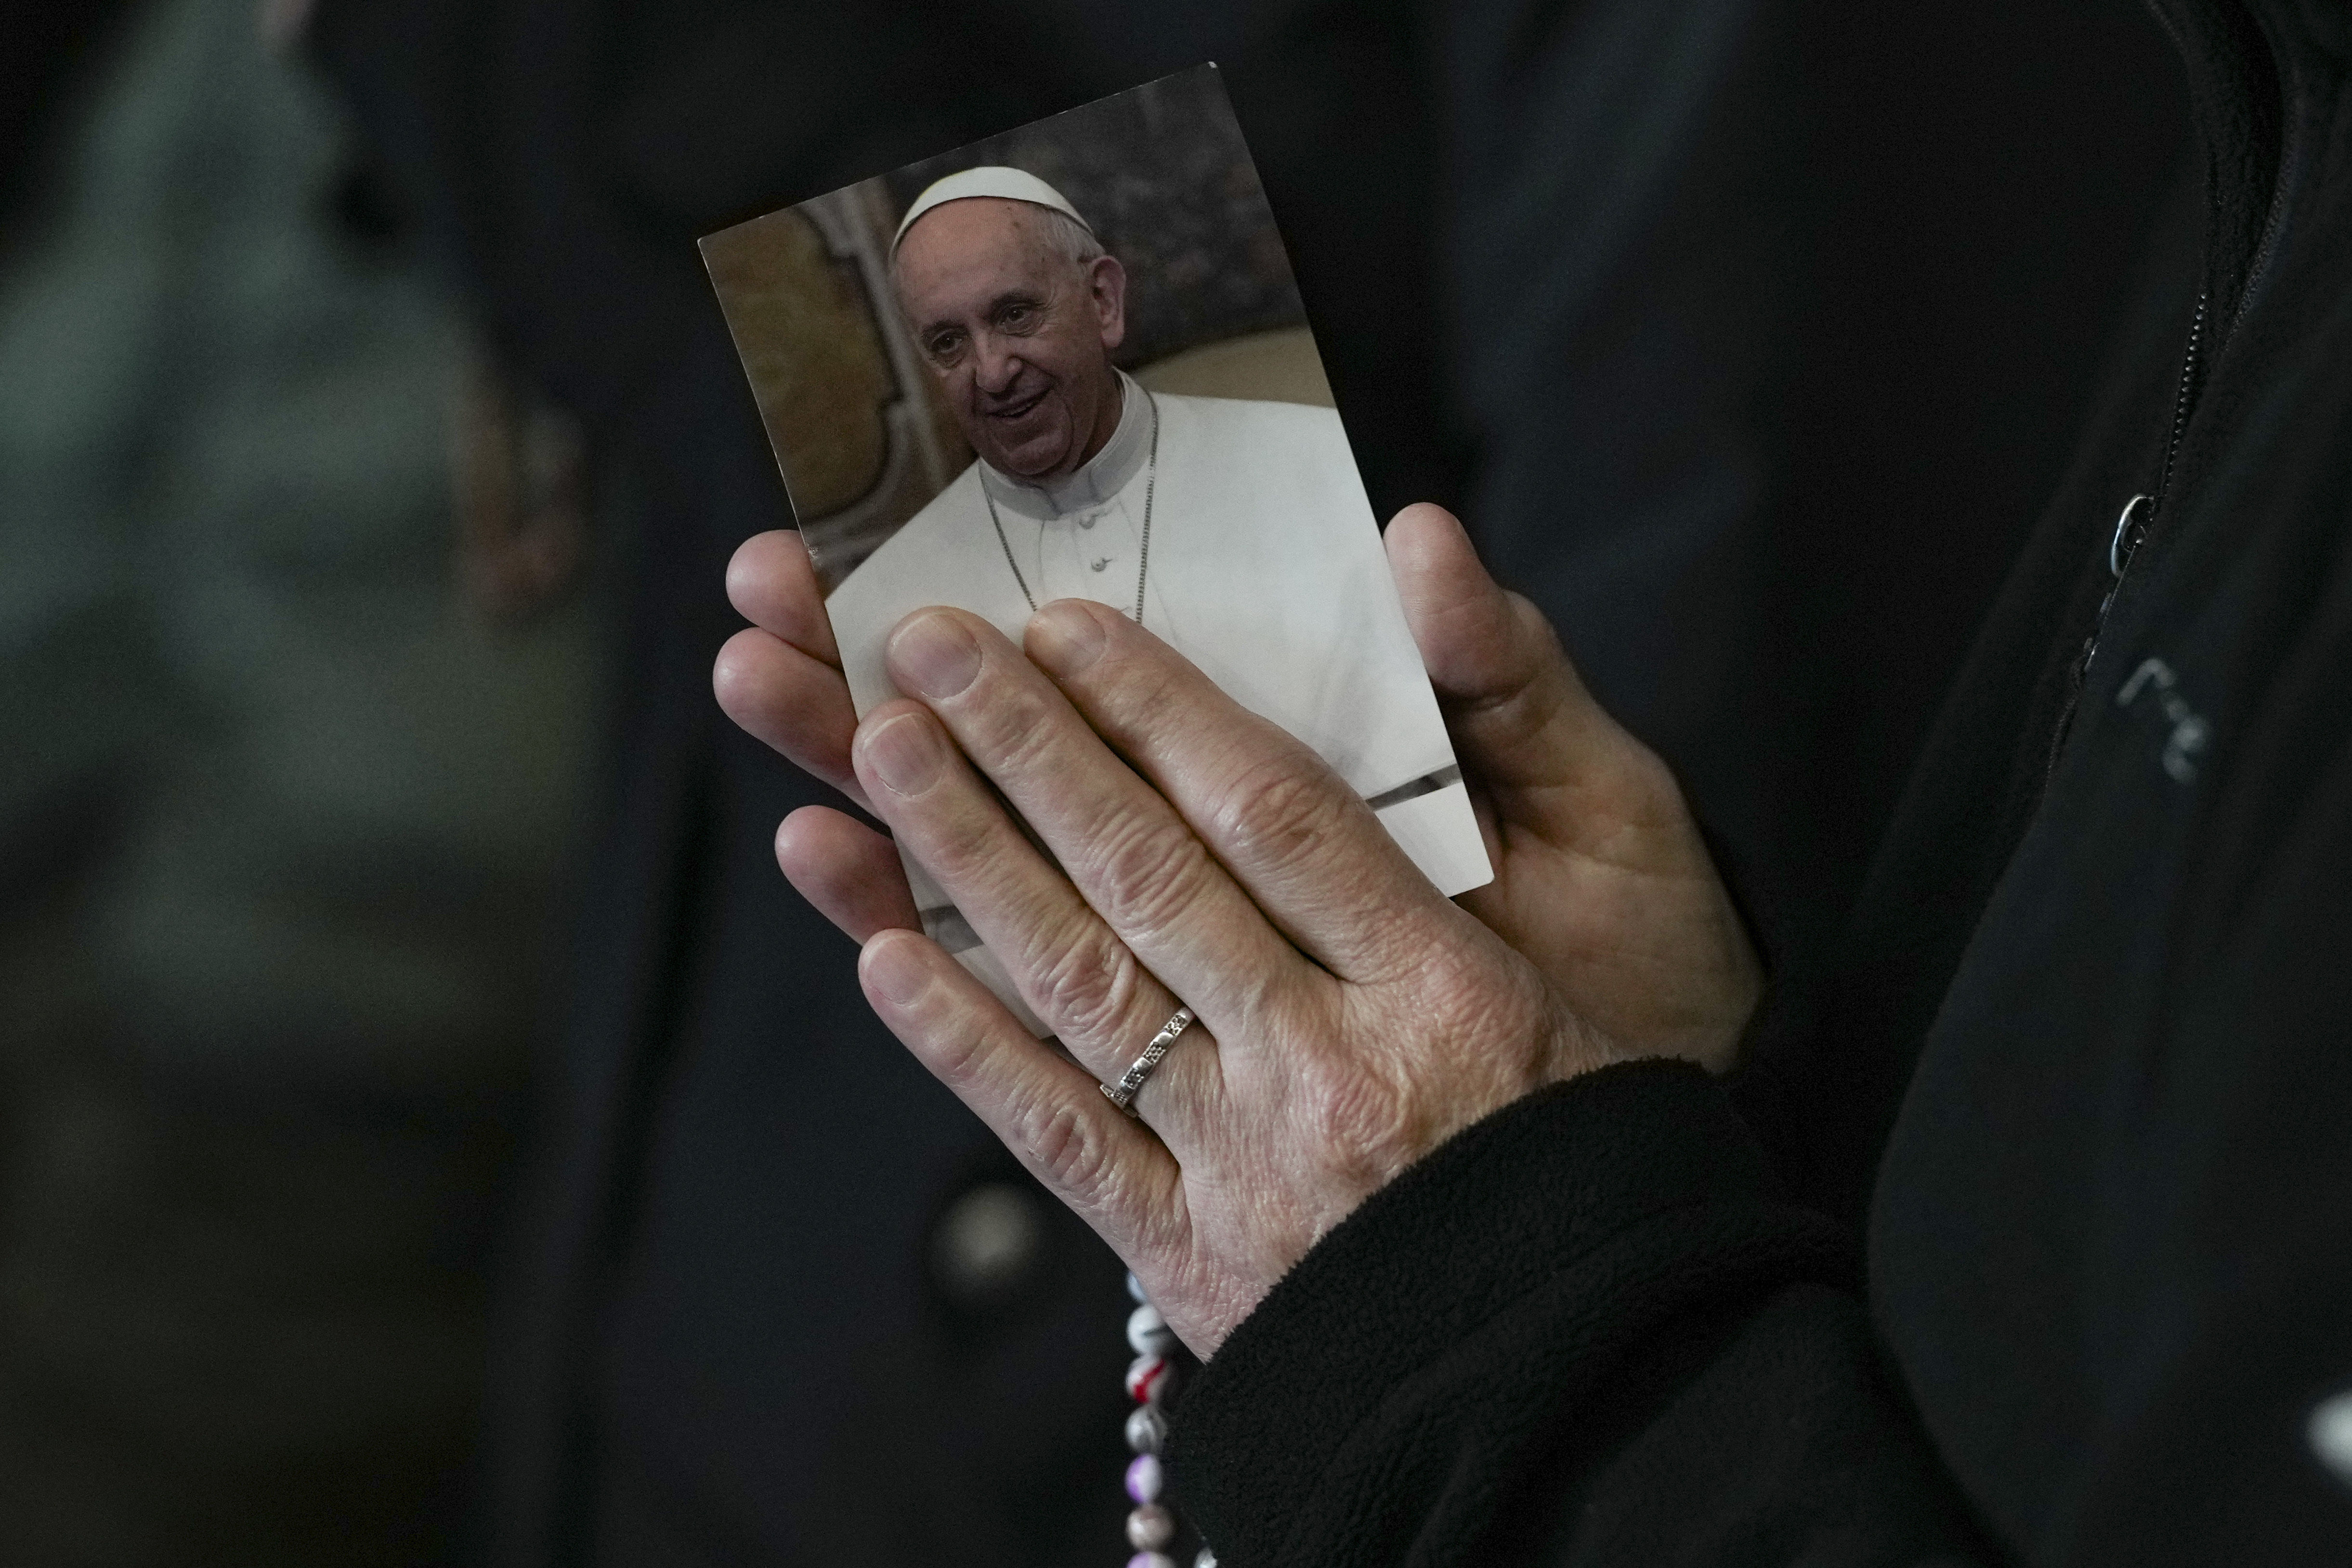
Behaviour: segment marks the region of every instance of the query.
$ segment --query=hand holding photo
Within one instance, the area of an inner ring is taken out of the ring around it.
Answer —
[[[1492,878],[1467,792],[1387,567],[1375,522],[1256,175],[1213,68],[1202,67],[708,237],[702,247],[783,471],[859,715],[899,695],[884,668],[886,639],[908,613],[934,605],[970,610],[1018,643],[1032,614],[1054,599],[1082,598],[1116,607],[1170,644],[1237,701],[1309,745],[1362,796],[1423,872],[1450,897]],[[1043,1035],[1003,967],[911,857],[906,869],[926,931]]]

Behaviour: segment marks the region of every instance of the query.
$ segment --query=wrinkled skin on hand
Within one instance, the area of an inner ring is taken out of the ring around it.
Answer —
[[[1523,596],[1502,593],[1482,571],[1457,523],[1437,508],[1424,506],[1402,513],[1386,538],[1407,614],[1478,805],[1496,879],[1459,901],[1535,964],[1580,1014],[1642,1056],[1677,1056],[1726,1071],[1762,993],[1762,973],[1748,934],[1664,762],[1612,721],[1585,691],[1544,616]]]
[[[951,958],[921,934],[891,842],[844,812],[804,807],[779,829],[777,857],[795,886],[857,942],[866,995],[891,1030],[1134,1268],[1179,1335],[1208,1356],[1283,1273],[1365,1198],[1463,1127],[1529,1091],[1617,1059],[1670,1054],[1726,1067],[1761,990],[1755,955],[1666,769],[1591,702],[1533,607],[1494,587],[1450,515],[1414,507],[1389,530],[1391,563],[1477,801],[1498,880],[1455,903],[1440,897],[1346,784],[1299,742],[1234,704],[1164,644],[1107,606],[1068,600],[1041,609],[1018,649],[982,620],[953,609],[917,612],[899,626],[887,651],[901,699],[856,722],[807,559],[793,534],[749,541],[730,567],[730,595],[755,626],[729,643],[714,673],[720,703],[747,730],[872,810],[939,879],[1068,1052],[1038,1041]],[[1102,1094],[1182,998],[1198,1015],[1124,1116]],[[1036,852],[995,793],[1024,816],[1061,865]]]

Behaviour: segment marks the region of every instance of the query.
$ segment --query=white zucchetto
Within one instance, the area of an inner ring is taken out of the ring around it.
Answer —
[[[1063,195],[1041,178],[1024,171],[1007,166],[980,166],[943,177],[926,187],[910,206],[893,237],[892,256],[908,231],[923,216],[936,207],[954,201],[980,197],[991,197],[1018,201],[1046,207],[1066,215],[1092,235],[1093,228]]]

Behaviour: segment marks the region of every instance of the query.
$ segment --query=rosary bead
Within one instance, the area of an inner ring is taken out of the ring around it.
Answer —
[[[1125,1430],[1126,1439],[1130,1450],[1139,1455],[1157,1455],[1163,1447],[1168,1428],[1166,1417],[1157,1407],[1146,1405],[1138,1408],[1128,1415]]]
[[[1125,1385],[1129,1396],[1140,1404],[1157,1404],[1165,1394],[1171,1366],[1164,1355],[1146,1354],[1138,1357],[1130,1365],[1126,1375]]]
[[[1127,1322],[1127,1340],[1131,1349],[1139,1354],[1163,1354],[1174,1345],[1175,1336],[1157,1309],[1147,1303],[1135,1309]]]
[[[1172,1540],[1175,1531],[1173,1517],[1166,1509],[1156,1504],[1146,1504],[1136,1509],[1129,1514],[1127,1523],[1127,1534],[1130,1543],[1140,1552],[1156,1552]]]
[[[1173,1515],[1158,1502],[1165,1480],[1160,1454],[1168,1435],[1168,1422],[1160,1406],[1173,1370],[1167,1354],[1176,1340],[1132,1271],[1126,1278],[1127,1289],[1136,1306],[1127,1323],[1127,1339],[1138,1356],[1129,1368],[1125,1382],[1129,1394],[1139,1403],[1125,1422],[1125,1437],[1136,1457],[1128,1466],[1124,1479],[1127,1495],[1138,1506],[1128,1518],[1125,1532],[1135,1552],[1127,1568],[1180,1568],[1175,1560],[1161,1550],[1172,1541],[1177,1528]],[[1214,1568],[1213,1559],[1202,1552],[1205,1568]],[[1148,549],[1149,503],[1144,546]],[[1138,620],[1143,605],[1139,593]],[[1155,403],[1155,448],[1158,410]]]

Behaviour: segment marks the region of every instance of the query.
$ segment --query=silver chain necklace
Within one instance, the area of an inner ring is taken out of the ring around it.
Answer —
[[[1160,418],[1155,396],[1147,389],[1143,389],[1152,418],[1147,472],[1147,492],[1141,529],[1139,572],[1133,617],[1139,626],[1143,620],[1156,480],[1157,451],[1160,434]],[[1019,568],[1002,523],[995,500],[983,475],[982,479],[982,494],[1007,563],[1033,614],[1039,606]]]

